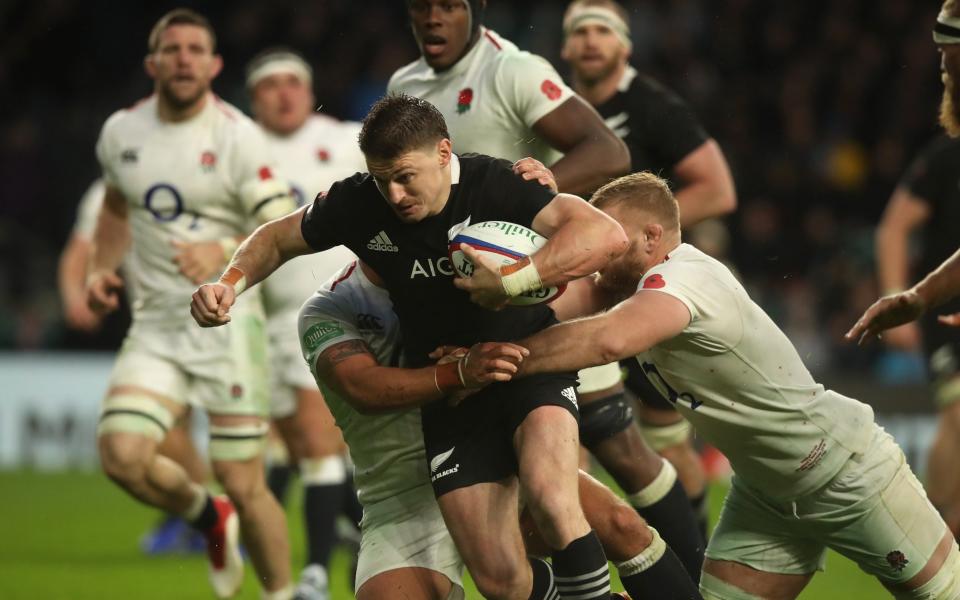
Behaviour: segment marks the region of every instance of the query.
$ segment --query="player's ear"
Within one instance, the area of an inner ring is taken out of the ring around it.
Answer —
[[[223,67],[223,61],[222,56],[218,54],[213,54],[213,60],[211,66],[210,78],[213,79],[217,77],[221,71]]]
[[[644,229],[644,234],[647,242],[654,245],[659,243],[663,235],[663,227],[658,223],[648,223]]]
[[[451,160],[452,152],[452,145],[449,139],[445,138],[437,142],[437,149],[440,159],[440,165],[442,168],[447,166]]]
[[[144,58],[144,68],[146,72],[151,79],[156,79],[156,66],[154,62],[154,53],[148,53]]]
[[[569,36],[565,36],[561,49],[560,55],[562,60],[569,63],[572,59],[571,51],[569,49]]]

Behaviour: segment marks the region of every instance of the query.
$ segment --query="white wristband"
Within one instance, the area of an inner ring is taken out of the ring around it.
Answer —
[[[529,257],[526,257],[514,265],[507,265],[500,268],[502,286],[506,294],[511,297],[517,296],[525,292],[538,290],[542,288],[542,281],[534,263]],[[527,264],[519,268],[516,268],[518,263],[527,262]]]

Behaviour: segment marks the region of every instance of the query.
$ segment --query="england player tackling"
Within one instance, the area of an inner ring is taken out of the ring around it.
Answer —
[[[274,178],[263,136],[251,120],[210,93],[210,83],[223,66],[209,21],[193,11],[178,8],[161,18],[151,32],[145,66],[155,85],[155,94],[134,106],[117,112],[106,121],[96,148],[107,188],[95,235],[87,293],[92,308],[102,313],[116,308],[121,284],[116,271],[132,243],[125,273],[132,298],[133,321],[113,369],[98,428],[100,459],[108,476],[138,501],[182,516],[207,535],[211,582],[218,597],[235,595],[242,583],[242,562],[238,549],[240,529],[266,598],[288,598],[291,592],[285,516],[265,485],[261,455],[267,409],[263,314],[257,294],[243,298],[236,306],[232,326],[219,330],[198,329],[182,309],[196,284],[208,280],[232,254],[251,221],[265,221],[288,213],[293,207],[287,184]],[[187,411],[187,398],[202,405],[210,415],[210,456],[214,473],[229,498],[213,498],[202,486],[191,482],[183,468],[156,452],[171,425]]]
[[[611,182],[594,195],[592,203],[622,224],[631,241],[630,249],[603,269],[598,280],[560,298],[586,315],[611,306],[601,315],[562,323],[518,342],[530,351],[519,367],[522,375],[585,367],[635,355],[652,382],[696,428],[699,434],[726,454],[735,470],[733,485],[707,549],[701,585],[704,598],[730,600],[795,598],[817,570],[822,570],[827,546],[852,559],[900,598],[954,599],[960,597],[960,554],[950,532],[929,501],[894,440],[874,423],[871,407],[824,388],[813,380],[790,342],[723,265],[681,241],[677,203],[664,181],[649,173],[637,173]]]

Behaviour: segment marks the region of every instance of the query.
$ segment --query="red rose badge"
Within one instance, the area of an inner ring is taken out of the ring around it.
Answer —
[[[465,88],[459,92],[457,104],[457,111],[459,115],[470,109],[473,98],[473,92],[471,88]]]

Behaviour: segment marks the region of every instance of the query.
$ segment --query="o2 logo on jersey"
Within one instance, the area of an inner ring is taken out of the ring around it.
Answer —
[[[689,403],[692,410],[695,410],[704,403],[696,399],[692,394],[685,392],[679,393],[666,382],[653,363],[643,362],[641,366],[648,379],[655,388],[668,400],[675,405],[679,400],[683,400]]]
[[[175,220],[185,212],[182,196],[176,188],[170,184],[164,183],[159,183],[150,187],[145,194],[144,201],[145,208],[159,222],[167,223]],[[188,228],[196,230],[199,226],[199,213],[194,212]]]
[[[145,194],[144,203],[146,208],[154,217],[157,221],[164,222],[169,222],[174,220],[180,216],[184,211],[184,207],[182,197],[176,188],[169,184],[163,183],[158,183],[149,188]]]

